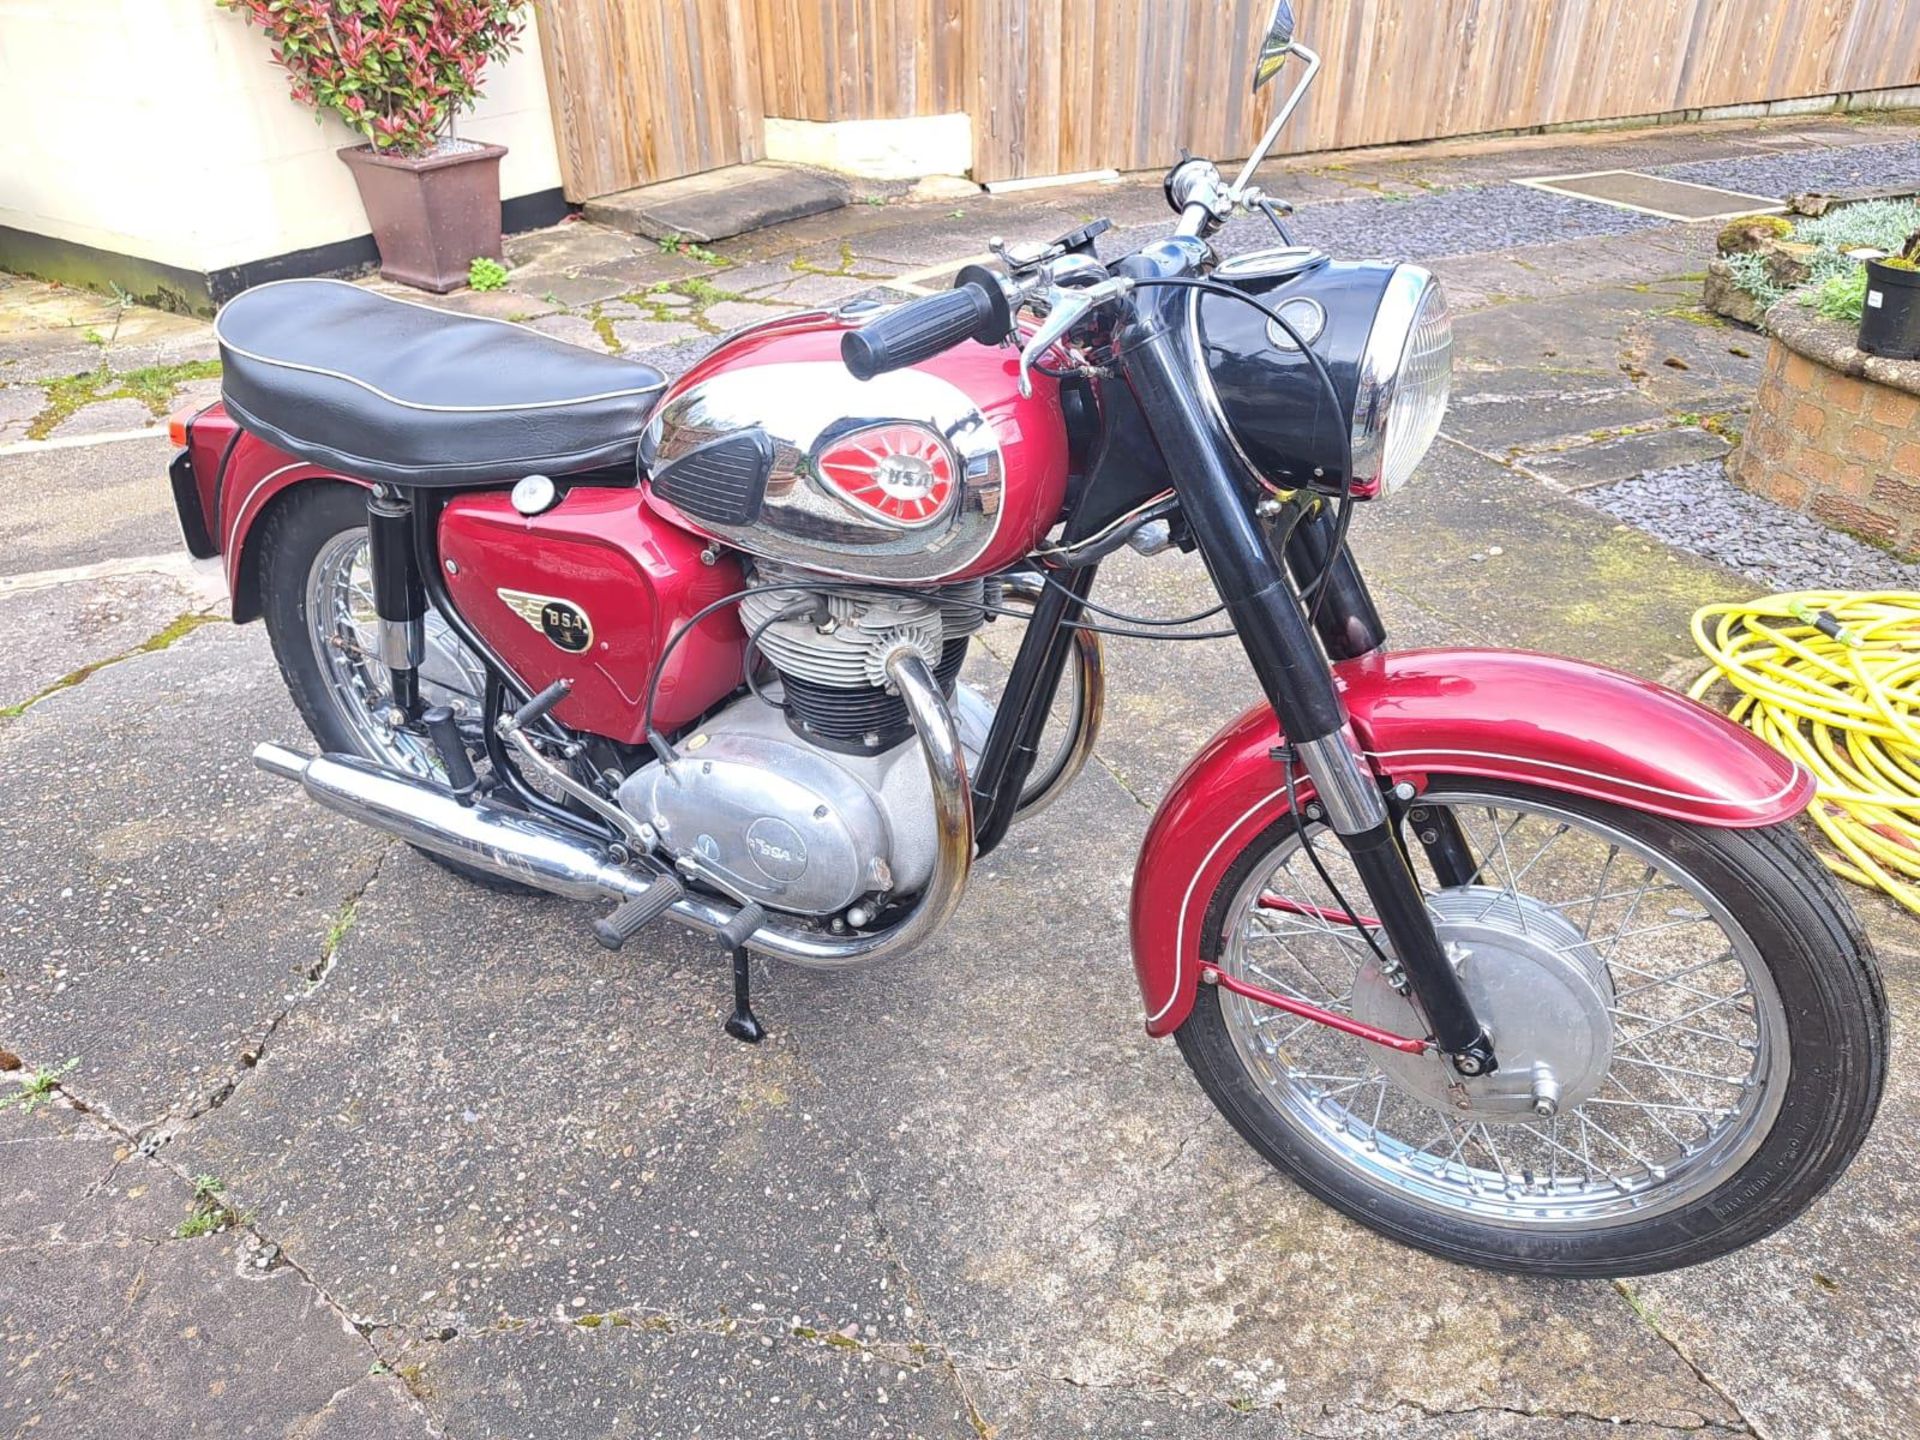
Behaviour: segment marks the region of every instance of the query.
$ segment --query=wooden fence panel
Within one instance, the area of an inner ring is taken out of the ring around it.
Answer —
[[[1224,160],[1245,154],[1295,70],[1257,98],[1248,93],[1251,59],[1270,0],[536,0],[568,196],[580,199],[760,156],[762,115],[831,122],[968,111],[974,119],[976,180],[1162,166],[1183,147]],[[1920,0],[1300,0],[1301,36],[1326,58],[1324,77],[1281,139],[1281,151],[1320,150],[1920,83]]]
[[[1315,91],[1282,137],[1280,151],[1319,150],[1920,83],[1920,5],[1907,0],[1662,0],[1301,0],[1300,35],[1328,64]],[[1267,0],[969,0],[977,180],[1106,168],[1151,168],[1170,163],[1181,146],[1223,159],[1243,155],[1271,113],[1272,94],[1248,97],[1249,62]]]
[[[766,115],[825,122],[953,113],[965,109],[965,43],[961,0],[756,0],[761,49],[762,98]]]
[[[566,195],[577,201],[760,157],[763,149],[760,57],[754,0],[536,0],[536,11]]]

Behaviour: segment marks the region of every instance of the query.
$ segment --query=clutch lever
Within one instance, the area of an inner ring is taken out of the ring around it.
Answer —
[[[1076,289],[1054,285],[1044,294],[1049,307],[1048,312],[1022,349],[1019,365],[1019,390],[1023,398],[1032,396],[1030,372],[1033,365],[1095,309],[1128,293],[1133,287],[1132,282],[1124,278],[1114,278]]]

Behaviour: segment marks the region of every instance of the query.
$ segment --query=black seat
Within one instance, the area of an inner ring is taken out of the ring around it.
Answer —
[[[635,467],[639,432],[667,381],[660,371],[638,362],[600,355],[509,322],[456,314],[331,280],[290,280],[250,289],[227,304],[216,319],[225,405],[240,425],[298,458],[366,479],[406,486],[478,486],[601,466]]]

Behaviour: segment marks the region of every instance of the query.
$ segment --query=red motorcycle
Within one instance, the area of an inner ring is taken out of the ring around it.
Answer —
[[[732,1035],[756,1041],[747,954],[833,969],[905,954],[948,921],[977,859],[1070,784],[1094,747],[1102,703],[1101,632],[1163,633],[1089,599],[1100,561],[1116,549],[1199,551],[1268,701],[1229,723],[1176,780],[1152,822],[1133,881],[1130,931],[1148,1034],[1175,1037],[1203,1088],[1253,1146],[1325,1201],[1394,1238],[1464,1262],[1538,1274],[1617,1275],[1689,1265],[1756,1240],[1802,1211],[1841,1173],[1867,1134],[1887,1065],[1887,1007],[1862,931],[1792,822],[1813,795],[1811,776],[1718,715],[1647,681],[1564,658],[1476,649],[1393,652],[1345,538],[1354,506],[1403,485],[1436,436],[1449,392],[1451,325],[1440,286],[1415,265],[1339,261],[1293,243],[1252,172],[1320,66],[1279,4],[1255,84],[1298,55],[1307,71],[1235,181],[1194,159],[1169,174],[1170,236],[1103,262],[1096,225],[961,272],[953,290],[899,306],[796,315],[736,332],[678,380],[505,323],[450,314],[325,280],[275,283],[238,296],[219,317],[224,401],[192,418],[171,474],[189,548],[224,555],[237,623],[263,618],[293,697],[324,754],[260,745],[254,759],[330,808],[406,840],[463,873],[608,905],[592,929],[612,949],[662,918],[713,936],[734,960]],[[996,702],[959,678],[976,631],[1013,620],[1025,631]],[[1208,239],[1237,213],[1262,211],[1281,244],[1221,262]]]

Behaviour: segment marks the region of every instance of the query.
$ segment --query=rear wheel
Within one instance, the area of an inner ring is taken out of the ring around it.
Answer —
[[[428,741],[388,722],[392,684],[374,644],[377,620],[370,580],[364,491],[342,483],[296,486],[277,501],[251,543],[260,546],[263,617],[279,666],[297,708],[322,751],[355,754],[427,779],[444,780],[444,769]],[[421,668],[422,704],[448,706],[455,712],[476,758],[483,748],[480,736],[486,669],[435,610],[426,615],[426,656]],[[439,865],[491,888],[522,892],[526,888],[422,850]]]
[[[1754,1241],[1801,1213],[1844,1169],[1863,1140],[1879,1099],[1887,1055],[1887,1011],[1871,955],[1846,905],[1796,829],[1710,830],[1526,787],[1440,778],[1416,804],[1407,826],[1430,911],[1501,1058],[1497,1075],[1463,1082],[1436,1054],[1403,1055],[1208,985],[1177,1038],[1207,1093],[1255,1148],[1321,1198],[1388,1236],[1461,1262],[1519,1272],[1615,1276],[1689,1266]],[[1327,883],[1364,912],[1364,891],[1330,832],[1307,826],[1319,874],[1290,818],[1251,841],[1218,886],[1207,911],[1205,954],[1227,974],[1415,1038],[1427,1033],[1391,967],[1382,964]],[[1441,885],[1414,838],[1449,816],[1457,823],[1478,868],[1468,884]]]

